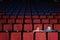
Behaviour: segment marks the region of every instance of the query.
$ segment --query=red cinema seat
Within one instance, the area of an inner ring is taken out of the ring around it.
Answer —
[[[60,19],[60,16],[54,16],[55,19]]]
[[[32,31],[32,24],[24,24],[24,31],[29,31],[27,30]]]
[[[5,13],[1,12],[0,11],[0,15],[5,15]]]
[[[2,16],[0,16],[0,19],[2,19]]]
[[[58,23],[60,23],[60,19],[58,19]]]
[[[9,40],[9,33],[7,32],[0,32],[0,40]]]
[[[25,18],[31,19],[31,16],[25,16]]]
[[[40,19],[33,19],[33,23],[40,23],[41,22]]]
[[[40,16],[40,19],[46,19],[46,16]]]
[[[56,16],[58,14],[56,12],[52,12],[51,14],[52,16]]]
[[[21,33],[19,32],[11,32],[11,40],[21,40]]]
[[[10,16],[11,19],[15,19],[17,17],[15,16]]]
[[[49,32],[48,35],[48,40],[58,40],[58,32]]]
[[[18,31],[16,30],[21,31],[22,31],[22,24],[14,24],[14,31]]]
[[[36,27],[40,27],[40,30],[42,30],[42,24],[34,24],[34,30],[36,30]]]
[[[15,23],[15,19],[8,19],[8,23]]]
[[[0,19],[0,23],[6,23],[6,19]]]
[[[49,23],[49,19],[42,19],[42,23]]]
[[[16,19],[16,23],[23,23],[23,19]]]
[[[2,31],[2,24],[0,24],[0,31]]]
[[[25,18],[23,17],[25,16],[19,16],[16,18],[21,19]]]
[[[40,17],[36,16],[32,16],[33,19],[38,19]]]
[[[46,40],[46,33],[42,32],[36,32],[35,36],[35,40]]]
[[[60,16],[60,12],[58,12],[59,17]]]
[[[32,19],[25,19],[25,23],[32,23]]]
[[[48,19],[53,19],[53,16],[47,16]]]
[[[52,24],[44,24],[44,29],[47,29],[48,26],[52,28]]]
[[[8,19],[10,17],[8,16],[3,16],[3,19]]]
[[[52,24],[57,23],[57,19],[50,19],[50,23]]]
[[[23,40],[33,40],[33,33],[31,32],[24,32],[23,35]]]
[[[54,28],[55,30],[60,31],[60,24],[54,24]]]
[[[12,31],[12,24],[5,24],[3,25],[4,27],[4,31]]]

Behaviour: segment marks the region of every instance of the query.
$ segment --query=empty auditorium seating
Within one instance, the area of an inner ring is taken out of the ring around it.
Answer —
[[[55,12],[51,12],[52,17],[53,16],[57,15],[57,13]]]
[[[54,28],[55,30],[60,31],[60,24],[54,24]]]
[[[49,23],[49,19],[42,19],[42,23]]]
[[[32,31],[32,24],[24,24],[24,31]]]
[[[19,16],[16,18],[21,19],[25,18],[23,17],[25,16]]]
[[[8,21],[6,22],[11,23],[15,23],[15,19],[8,19]]]
[[[8,16],[3,16],[3,19],[8,19],[10,17]]]
[[[6,19],[0,19],[0,23],[6,23]]]
[[[46,33],[42,32],[36,32],[35,39],[36,40],[46,40]]]
[[[40,19],[33,19],[33,23],[41,23]]]
[[[21,33],[19,32],[11,32],[10,38],[12,39],[10,40],[21,40]]]
[[[23,19],[16,19],[16,23],[23,23]]]
[[[15,16],[10,16],[11,19],[15,19],[17,17]]]
[[[32,19],[25,19],[25,23],[32,23]]]
[[[33,35],[33,32],[24,32],[23,35],[23,40],[34,40],[33,37],[34,39]]]
[[[53,16],[47,16],[48,19],[53,19]]]
[[[32,17],[30,16],[26,16],[24,17],[30,19]]]
[[[18,31],[16,30],[21,31],[22,31],[23,26],[21,25],[23,24],[14,24],[14,31]]]
[[[2,24],[0,24],[0,31],[2,31]]]
[[[57,19],[50,19],[50,23],[53,24],[53,23],[57,23]]]
[[[12,31],[12,24],[5,24],[3,25],[4,29],[3,27],[4,31]]]
[[[2,19],[2,16],[0,16],[0,19]]]
[[[42,28],[42,24],[34,24],[34,29],[35,31],[37,27],[41,27],[40,28],[41,31],[43,27]]]
[[[58,23],[60,23],[60,19],[58,19]]]
[[[2,16],[6,14],[4,12],[0,12],[0,17],[2,14]]]
[[[46,16],[40,16],[40,19],[46,19]]]
[[[49,32],[48,35],[48,40],[58,40],[58,33],[56,32]]]
[[[32,16],[33,19],[38,19],[40,17],[36,16]]]
[[[54,16],[55,19],[60,19],[60,16]]]
[[[0,40],[9,40],[9,33],[7,32],[0,32]]]

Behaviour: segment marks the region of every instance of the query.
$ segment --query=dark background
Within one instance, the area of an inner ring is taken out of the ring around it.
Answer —
[[[53,2],[53,0],[2,0],[4,1],[8,1],[19,2],[23,2],[21,1],[25,2],[29,2],[27,1],[32,2]]]

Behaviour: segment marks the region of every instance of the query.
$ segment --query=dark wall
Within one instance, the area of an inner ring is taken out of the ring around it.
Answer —
[[[3,1],[7,1],[18,2],[22,2],[20,1],[27,2],[54,2],[54,0],[5,0]],[[60,0],[59,0],[59,1],[60,1]]]
[[[0,0],[0,1],[4,1],[2,0]]]
[[[3,0],[6,1],[49,1],[47,0]]]

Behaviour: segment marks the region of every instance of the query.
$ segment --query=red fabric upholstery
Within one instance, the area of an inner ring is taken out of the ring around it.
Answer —
[[[25,23],[32,23],[32,19],[25,19]]]
[[[40,23],[41,22],[40,19],[33,19],[33,23]]]
[[[22,31],[22,24],[14,24],[14,31],[18,31],[16,30]]]
[[[56,30],[60,30],[60,24],[54,24],[54,29]]]
[[[49,23],[49,19],[42,19],[42,23]]]
[[[5,32],[0,32],[0,40],[9,40],[9,33]]]
[[[16,19],[16,23],[23,23],[23,19]]]
[[[7,31],[12,31],[12,24],[4,24],[4,31],[9,30]]]
[[[58,40],[58,33],[56,32],[49,32],[48,35],[48,40]]]
[[[42,32],[36,32],[36,34],[35,39],[38,40],[46,40],[46,33]]]
[[[26,30],[32,31],[32,24],[24,24],[24,31],[28,31]]]
[[[31,32],[24,32],[23,35],[23,40],[33,40],[33,33]]]
[[[11,40],[21,40],[21,33],[19,32],[11,32]]]

